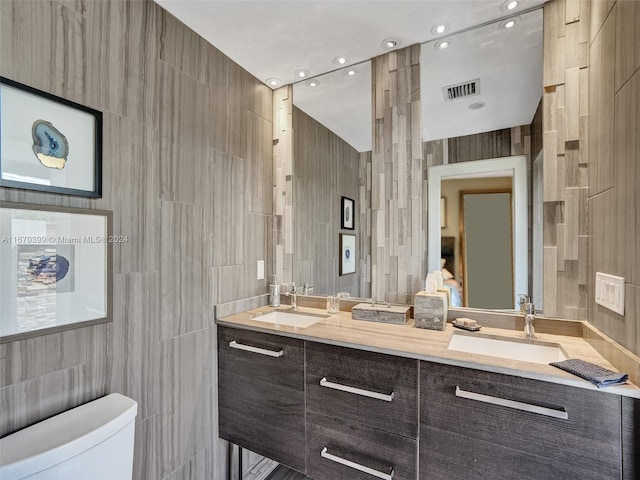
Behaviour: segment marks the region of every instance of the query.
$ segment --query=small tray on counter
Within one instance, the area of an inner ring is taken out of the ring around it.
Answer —
[[[477,324],[475,325],[466,325],[462,322],[458,322],[457,319],[456,319],[451,322],[454,327],[469,331],[479,331],[481,328],[481,326]]]

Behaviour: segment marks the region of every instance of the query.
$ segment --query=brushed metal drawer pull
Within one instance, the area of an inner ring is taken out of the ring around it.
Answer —
[[[229,347],[237,349],[274,357],[279,357],[283,356],[283,350],[275,351],[260,348],[252,346],[238,343],[234,340],[229,343]]]
[[[337,456],[332,454],[328,453],[326,445],[321,452],[322,457],[335,462],[368,474],[384,480],[392,480],[394,475],[394,469],[392,468],[390,473],[388,474],[379,471],[371,468],[346,459]]]
[[[540,414],[551,417],[562,419],[568,419],[568,414],[564,408],[556,409],[501,398],[463,390],[458,386],[456,386],[455,396],[482,402],[511,408],[524,411]]]
[[[351,393],[368,397],[386,401],[391,402],[394,397],[394,391],[389,394],[385,394],[371,391],[357,388],[328,381],[324,376],[320,381],[321,386]]]

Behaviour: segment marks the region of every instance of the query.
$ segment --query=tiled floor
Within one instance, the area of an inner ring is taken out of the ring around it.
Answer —
[[[282,466],[278,466],[271,474],[266,480],[313,480],[300,473],[291,470],[287,468]]]

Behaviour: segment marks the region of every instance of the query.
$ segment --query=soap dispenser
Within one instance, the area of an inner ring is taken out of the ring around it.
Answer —
[[[270,287],[269,298],[269,302],[271,307],[280,307],[280,285],[276,281],[276,276],[274,273],[273,277],[273,281]]]

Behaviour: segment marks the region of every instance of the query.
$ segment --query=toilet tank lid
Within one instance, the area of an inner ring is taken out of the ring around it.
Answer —
[[[25,469],[32,470],[31,474],[43,470],[77,455],[112,436],[134,420],[137,413],[137,402],[120,394],[114,393],[62,413],[0,439],[0,478],[12,478],[11,472],[25,473]]]

